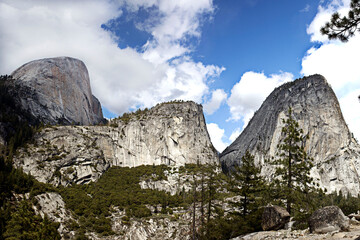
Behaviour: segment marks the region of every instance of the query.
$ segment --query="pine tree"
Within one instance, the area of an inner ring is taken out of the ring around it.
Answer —
[[[303,134],[303,130],[299,128],[299,123],[292,117],[292,109],[289,107],[287,120],[282,120],[285,125],[282,129],[282,133],[284,137],[282,141],[279,143],[278,148],[277,158],[272,161],[271,164],[276,166],[275,171],[276,176],[274,180],[275,187],[280,194],[280,199],[285,200],[287,211],[291,214],[293,208],[296,204],[299,211],[307,201],[307,194],[313,189],[314,181],[310,175],[310,171],[313,166],[312,159],[309,158],[304,148],[304,141],[307,137]]]
[[[192,240],[198,239],[197,238],[197,231],[196,216],[196,212],[197,194],[197,185],[198,185],[195,173],[195,170],[192,175],[192,177],[193,183],[192,181],[193,189],[193,194],[192,211],[192,221],[191,226]]]
[[[217,234],[213,227],[213,222],[221,221],[223,217],[222,206],[220,206],[219,201],[215,201],[221,198],[221,193],[225,188],[225,175],[220,171],[219,166],[214,163],[210,164],[206,164],[204,169],[206,177],[205,176],[206,186],[206,202],[207,200],[206,222],[205,226],[203,226],[205,234],[205,239],[214,239],[213,236]]]
[[[352,0],[350,5],[351,9],[348,13],[348,16],[340,17],[340,14],[337,12],[333,14],[331,20],[324,25],[321,29],[321,33],[328,36],[329,39],[338,39],[344,42],[348,41],[348,39],[354,35],[356,31],[360,31],[360,0]]]
[[[242,197],[238,203],[233,203],[233,205],[240,207],[242,216],[244,217],[251,213],[259,207],[259,193],[265,189],[265,182],[262,176],[260,175],[261,171],[261,167],[256,167],[253,154],[252,156],[249,151],[246,151],[245,155],[242,157],[240,166],[237,166],[235,170],[232,175],[233,180],[232,181],[231,191]]]
[[[60,234],[56,231],[60,224],[51,222],[46,216],[42,219],[40,215],[36,215],[30,204],[31,203],[26,200],[20,202],[17,208],[11,215],[11,219],[8,223],[6,227],[6,232],[4,233],[4,237],[11,240],[14,239],[30,239],[60,239]]]
[[[195,165],[189,164],[185,166],[187,174],[190,176],[190,182],[192,186],[191,195],[191,218],[190,229],[191,239],[211,239],[214,233],[212,228],[214,219],[219,217],[219,211],[220,207],[218,201],[216,201],[219,197],[219,193],[223,187],[224,175],[220,173],[218,164],[206,164],[202,165],[198,164]]]

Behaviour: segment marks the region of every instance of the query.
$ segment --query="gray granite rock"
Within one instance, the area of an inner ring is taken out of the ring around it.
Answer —
[[[58,228],[58,231],[62,237],[62,239],[68,239],[74,237],[74,233],[68,229],[67,225],[70,221],[74,221],[72,214],[69,210],[65,208],[65,204],[60,194],[53,192],[48,192],[35,196],[36,202],[37,202],[34,207],[35,212],[44,218],[46,214],[46,216],[53,222],[61,223]]]
[[[95,124],[103,121],[103,117],[100,103],[92,94],[88,72],[84,63],[80,60],[68,57],[57,57],[32,61],[23,65],[17,69],[11,74],[15,81],[7,83],[14,87],[14,94],[23,109],[28,111],[35,117],[45,123],[54,124],[72,124],[72,123],[84,125]]]
[[[264,231],[275,230],[283,229],[284,228],[286,223],[288,223],[290,219],[290,215],[286,210],[285,208],[278,206],[273,205],[275,206],[266,206],[264,209],[262,216],[262,228]]]
[[[360,188],[358,171],[360,171],[360,147],[350,132],[344,120],[335,94],[325,78],[320,75],[311,75],[285,84],[275,89],[267,98],[238,138],[227,148],[220,155],[221,164],[225,170],[231,169],[234,165],[239,164],[240,159],[248,149],[255,157],[255,161],[258,165],[262,165],[262,174],[269,179],[274,178],[274,167],[265,163],[265,160],[275,156],[277,151],[277,146],[282,139],[281,130],[283,126],[282,119],[286,118],[286,114],[290,106],[293,109],[294,117],[299,123],[305,134],[309,136],[305,143],[305,149],[309,156],[313,158],[315,167],[311,170],[311,175],[315,178],[322,188],[326,188],[329,192],[340,191],[357,196]]]
[[[310,232],[322,234],[327,233],[342,231],[349,231],[350,227],[349,222],[349,218],[345,216],[339,207],[335,206],[329,206],[322,208],[315,211],[310,218],[309,221]]]
[[[22,168],[24,172],[29,173],[38,180],[56,185],[67,185],[73,183],[81,184],[97,180],[110,166],[133,167],[144,165],[156,165],[165,164],[171,166],[182,166],[187,163],[218,163],[218,155],[210,140],[201,106],[193,102],[162,103],[147,111],[135,113],[122,118],[110,121],[107,126],[57,126],[46,128],[36,134],[34,141],[18,151],[14,159],[14,166]]]

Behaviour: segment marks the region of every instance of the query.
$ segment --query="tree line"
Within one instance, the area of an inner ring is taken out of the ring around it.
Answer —
[[[308,219],[315,210],[324,206],[335,205],[339,206],[345,214],[357,212],[360,208],[360,199],[349,194],[345,197],[342,192],[328,194],[322,190],[309,173],[313,165],[313,159],[308,156],[305,150],[305,142],[307,137],[293,116],[293,110],[289,108],[286,119],[283,118],[282,139],[278,146],[277,155],[265,162],[273,166],[274,172],[270,182],[261,175],[261,166],[256,164],[253,156],[248,150],[241,158],[240,164],[233,169],[228,175],[218,174],[215,178],[211,178],[211,183],[203,190],[202,175],[208,176],[208,171],[203,165],[198,173],[198,179],[194,178],[193,183],[193,203],[191,233],[192,239],[229,239],[244,234],[261,230],[261,224],[263,207],[269,204],[279,205],[285,207],[295,221],[294,228],[303,229],[308,227]],[[207,197],[205,201],[209,205],[207,218],[203,221],[204,191]],[[226,208],[214,205],[210,207],[210,202],[223,204],[230,201],[230,207]],[[211,191],[211,186],[216,186],[215,195]],[[195,212],[195,206],[199,206],[200,211]],[[214,173],[214,168],[210,172]],[[197,217],[201,221],[196,221]]]

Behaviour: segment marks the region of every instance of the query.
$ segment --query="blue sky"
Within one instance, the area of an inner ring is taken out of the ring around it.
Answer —
[[[106,0],[52,1],[0,0],[0,74],[9,74],[18,67],[29,61],[46,57],[69,56],[83,60],[88,69],[93,93],[101,101],[105,117],[112,117],[139,108],[150,107],[160,102],[176,99],[192,100],[203,105],[209,133],[216,148],[221,151],[237,137],[251,117],[272,90],[283,83],[307,75],[319,73],[325,76],[336,92],[346,121],[356,137],[360,140],[360,111],[353,111],[355,106],[360,110],[360,104],[357,98],[360,93],[360,70],[358,66],[360,53],[360,38],[358,34],[347,43],[328,40],[318,32],[334,11],[347,12],[350,0],[306,0],[300,1],[278,0],[184,0],[175,1],[167,0]]]
[[[252,71],[268,74],[279,73],[280,71],[291,72],[295,78],[301,77],[301,59],[309,48],[317,44],[310,43],[310,37],[306,32],[306,26],[311,23],[317,12],[319,0],[307,1],[291,1],[285,0],[271,1],[265,0],[259,1],[218,0],[213,2],[215,12],[211,14],[211,20],[207,14],[201,24],[201,37],[192,39],[188,42],[194,50],[189,54],[197,62],[201,62],[207,65],[221,66],[226,68],[213,83],[209,84],[210,88],[216,89],[220,88],[229,93],[234,85],[245,72]],[[136,16],[125,10],[122,16],[101,27],[114,33],[120,38],[118,44],[120,48],[129,47],[139,49],[152,37],[148,32],[139,30],[136,26],[137,21],[142,22],[150,16],[143,9]],[[206,114],[207,123],[218,123],[225,129],[227,134],[231,134],[233,129],[241,127],[242,122],[225,121],[230,117],[228,106],[223,106],[213,114]],[[117,116],[104,109],[107,117]]]

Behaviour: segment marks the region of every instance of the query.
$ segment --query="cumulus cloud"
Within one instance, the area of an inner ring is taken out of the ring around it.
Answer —
[[[223,128],[222,130],[216,123],[211,123],[207,124],[207,129],[209,133],[211,141],[218,152],[222,152],[226,148],[228,144],[224,142],[225,135],[224,132],[225,132]]]
[[[332,1],[328,6],[324,7],[320,6],[317,14],[313,21],[309,26],[307,30],[310,35],[311,33],[311,39],[322,43],[321,47],[309,49],[302,60],[302,74],[309,75],[317,73],[323,75],[331,85],[335,92],[339,100],[340,104],[345,120],[348,124],[350,129],[359,140],[360,138],[360,133],[359,124],[359,118],[358,111],[351,110],[354,106],[358,105],[356,93],[360,88],[360,70],[359,66],[360,58],[360,36],[358,33],[346,43],[344,43],[337,41],[330,41],[326,39],[326,36],[322,36],[320,32],[320,27],[324,25],[330,19],[332,12],[339,11],[342,15],[346,15],[349,8],[350,0],[336,1]]]
[[[360,141],[360,130],[359,126],[360,120],[360,101],[358,98],[360,95],[360,88],[355,90],[351,91],[339,100],[345,120],[346,120],[349,128],[353,133],[355,138],[359,141]]]
[[[199,0],[195,1],[191,0],[178,1],[158,0],[156,4],[158,10],[152,15],[161,16],[158,20],[158,24],[153,24],[153,18],[150,22],[148,21],[144,24],[140,25],[140,27],[151,33],[154,39],[147,42],[144,47],[145,51],[144,54],[144,58],[159,64],[190,51],[189,47],[185,44],[189,37],[200,37],[201,33],[199,28],[203,14],[210,14],[215,10],[211,0]]]
[[[261,105],[268,95],[278,86],[286,82],[294,80],[292,73],[282,72],[278,74],[273,74],[268,77],[263,73],[258,73],[250,71],[243,74],[239,82],[235,84],[231,91],[231,94],[227,102],[230,108],[231,117],[228,119],[231,120],[237,121],[241,119],[243,122],[243,129],[247,125],[254,113]]]
[[[328,38],[325,36],[321,34],[320,30],[322,26],[331,19],[331,15],[335,12],[338,11],[342,16],[347,15],[348,9],[349,11],[350,1],[352,0],[334,0],[330,2],[326,5],[327,6],[319,5],[317,14],[307,29],[307,33],[312,36],[311,37],[311,41],[314,42],[318,41],[321,42],[328,42]]]
[[[158,102],[179,98],[201,102],[205,94],[209,93],[208,82],[219,75],[224,69],[213,65],[205,65],[200,62],[195,62],[185,54],[192,51],[192,47],[186,39],[193,38],[199,38],[201,34],[200,28],[202,19],[207,15],[211,15],[214,9],[212,1],[206,0],[193,1],[139,0],[97,1],[99,0],[79,1],[64,0],[60,1],[31,1],[21,0],[17,1],[5,0],[0,3],[0,74],[9,74],[18,67],[31,60],[49,57],[64,56],[70,56],[83,60],[88,68],[93,92],[99,99],[103,105],[111,111],[119,114],[132,108],[141,107],[149,107]],[[138,28],[150,33],[151,37],[145,45],[138,49],[128,47],[122,49],[118,47],[118,36],[111,32],[101,28],[101,25],[121,16],[125,10],[135,13],[141,9],[149,11],[149,17],[136,24]]]
[[[212,114],[217,110],[218,110],[222,103],[227,100],[227,95],[224,91],[223,89],[217,89],[213,91],[212,92],[211,99],[207,102],[204,105],[204,110],[207,114],[211,115]]]
[[[343,43],[336,41],[324,44],[319,48],[311,48],[302,60],[302,72],[304,75],[308,75],[316,73],[322,74],[332,86],[339,97],[344,96],[350,89],[359,88],[360,86],[360,70],[359,66],[360,56],[360,35],[357,35],[350,39],[347,43]]]

